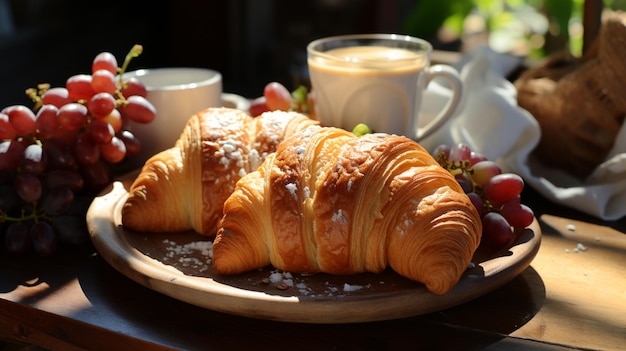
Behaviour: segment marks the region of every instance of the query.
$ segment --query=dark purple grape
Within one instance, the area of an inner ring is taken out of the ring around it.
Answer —
[[[40,179],[35,175],[28,173],[17,173],[15,180],[15,188],[17,193],[20,198],[27,202],[33,202],[37,200],[41,197],[42,191],[42,185]]]
[[[480,216],[484,215],[486,211],[484,205],[484,203],[481,197],[477,194],[478,193],[472,192],[467,193],[467,194],[472,203],[477,210]]]
[[[0,142],[0,171],[13,170],[17,169],[20,163],[25,148],[24,144],[14,140],[8,140]]]
[[[104,162],[100,161],[93,164],[88,165],[84,165],[81,170],[86,184],[91,190],[96,191],[100,191],[104,187],[110,183],[112,175],[110,170]]]
[[[12,255],[17,256],[21,256],[29,252],[31,248],[31,242],[29,230],[28,226],[22,222],[16,222],[10,224],[6,230],[5,241],[5,245],[8,252]]]
[[[94,141],[90,134],[86,133],[81,133],[77,138],[74,147],[75,155],[77,159],[80,164],[92,164],[96,162],[100,159],[100,151],[96,141]]]
[[[118,138],[122,140],[126,147],[126,157],[132,157],[138,155],[141,150],[141,144],[139,140],[132,132],[125,130],[119,133]]]
[[[83,221],[87,212],[94,198],[90,196],[76,196],[70,207],[65,214],[70,215],[82,217]]]
[[[74,192],[68,187],[63,186],[52,189],[46,194],[44,198],[43,205],[44,211],[48,214],[53,216],[57,216],[66,212],[67,212],[71,205],[74,200]]]
[[[58,169],[49,172],[46,177],[46,183],[48,188],[52,189],[60,187],[67,187],[73,191],[76,192],[82,189],[84,185],[84,181],[81,174],[75,171],[67,169]]]
[[[43,257],[48,257],[52,255],[57,252],[59,244],[59,239],[57,235],[50,224],[46,222],[41,221],[32,225],[30,229],[30,234],[34,250],[39,255]]]
[[[57,138],[53,138],[46,141],[43,148],[49,169],[74,169],[77,167],[78,163],[74,155],[73,147],[67,143]]]
[[[474,191],[471,180],[469,178],[465,173],[461,173],[457,175],[456,174],[455,178],[457,182],[461,187],[466,194],[470,193],[470,192]]]
[[[483,216],[482,220],[483,226],[483,237],[482,241],[495,248],[503,248],[510,244],[513,238],[513,229],[506,219],[499,213],[495,212],[489,212]]]
[[[89,236],[88,230],[84,215],[82,216],[69,215],[65,214],[57,217],[52,222],[52,227],[59,237],[60,242],[72,245],[80,245],[88,242]]]

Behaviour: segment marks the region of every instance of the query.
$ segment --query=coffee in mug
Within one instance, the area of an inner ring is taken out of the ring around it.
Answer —
[[[307,46],[309,71],[315,105],[315,116],[323,125],[334,126],[350,130],[360,123],[366,123],[373,131],[402,135],[418,140],[429,135],[442,125],[453,113],[459,103],[462,86],[458,73],[451,66],[439,65],[430,66],[431,45],[424,40],[407,36],[391,34],[366,34],[324,38],[312,42]],[[436,77],[442,77],[449,82],[453,92],[452,97],[440,114],[424,127],[419,127],[418,120],[423,92],[430,81]]]

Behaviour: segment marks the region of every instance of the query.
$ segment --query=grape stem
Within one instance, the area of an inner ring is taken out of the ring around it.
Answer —
[[[21,213],[19,217],[14,217],[7,215],[2,211],[0,211],[0,223],[8,221],[15,222],[19,222],[27,220],[32,220],[36,221],[45,220],[51,221],[52,217],[46,214],[43,208],[39,208],[37,202],[33,202],[32,210],[30,214],[26,214],[25,209],[21,208]]]
[[[143,51],[143,46],[138,44],[135,44],[131,49],[126,56],[122,66],[121,68],[118,68],[120,85],[124,84],[123,83],[122,77],[123,75],[126,71],[130,62],[133,58],[138,57]]]

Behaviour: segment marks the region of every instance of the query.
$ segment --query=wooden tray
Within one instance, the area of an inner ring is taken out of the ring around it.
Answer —
[[[127,197],[127,189],[138,172],[133,172],[115,182],[93,201],[87,215],[87,221],[92,241],[103,258],[118,271],[142,285],[176,299],[211,310],[261,319],[308,323],[349,323],[396,319],[439,311],[468,301],[485,294],[510,281],[530,265],[540,246],[541,236],[537,220],[529,228],[520,232],[514,246],[499,253],[489,253],[480,248],[474,258],[474,267],[466,271],[457,285],[445,295],[439,296],[428,292],[423,285],[401,277],[391,270],[378,274],[360,274],[348,276],[284,274],[273,271],[271,267],[236,276],[223,276],[216,273],[202,249],[210,240],[193,232],[171,233],[143,233],[127,230],[121,224],[121,208]]]

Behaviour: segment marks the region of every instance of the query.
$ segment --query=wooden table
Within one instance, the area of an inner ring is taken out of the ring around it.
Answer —
[[[557,350],[583,349],[604,350],[626,349],[626,220],[606,223],[550,203],[528,188],[523,197],[535,210],[543,231],[542,246],[531,266],[515,279],[493,292],[468,303],[432,314],[399,320],[353,324],[302,324],[257,320],[204,310],[162,295],[132,281],[112,268],[89,245],[52,259],[31,258],[22,260],[0,257],[0,338],[13,342],[33,344],[52,350],[161,350],[276,349],[296,347],[300,350],[327,350],[430,349],[453,350],[461,349],[510,350],[530,349]]]

